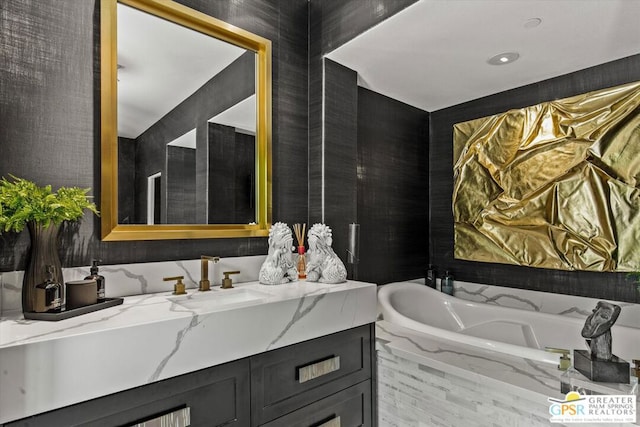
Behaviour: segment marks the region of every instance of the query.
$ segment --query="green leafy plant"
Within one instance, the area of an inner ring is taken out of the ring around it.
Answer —
[[[11,175],[12,182],[3,177],[0,183],[0,232],[7,232],[12,231],[19,232],[23,230],[28,222],[32,221],[48,227],[50,223],[59,224],[65,221],[76,221],[83,216],[85,209],[100,215],[95,205],[87,194],[91,189],[81,189],[77,187],[62,187],[54,194],[50,185],[40,187],[30,181],[20,178]]]

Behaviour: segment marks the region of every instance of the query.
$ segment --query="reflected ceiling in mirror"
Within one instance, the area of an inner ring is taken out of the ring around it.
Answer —
[[[185,100],[197,92],[211,79],[235,61],[247,50],[147,13],[123,4],[117,4],[118,35],[117,39],[118,89],[118,137],[136,138]],[[250,84],[254,84],[256,76],[251,76]],[[255,109],[250,113],[255,123]]]
[[[270,75],[270,42],[257,36],[170,1],[142,0],[102,1],[102,94],[102,240],[133,240],[263,236],[268,234],[271,214],[270,193],[271,82]]]

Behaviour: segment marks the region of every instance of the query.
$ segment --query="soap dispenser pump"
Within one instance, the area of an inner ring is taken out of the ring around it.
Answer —
[[[453,275],[447,270],[444,275],[441,282],[441,290],[442,292],[453,296],[454,294]]]
[[[97,298],[99,302],[105,299],[105,277],[97,273],[99,272],[98,264],[102,260],[92,259],[92,265],[90,269],[90,275],[84,278],[86,280],[95,280],[97,285]]]

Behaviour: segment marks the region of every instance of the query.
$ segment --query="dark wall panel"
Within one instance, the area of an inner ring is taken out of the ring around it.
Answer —
[[[332,228],[333,238],[333,249],[340,258],[346,262],[349,223],[357,222],[357,181],[357,145],[358,131],[357,127],[358,103],[357,73],[341,65],[329,60],[325,60],[324,83],[324,199],[324,222]]]
[[[237,132],[235,134],[235,142],[233,184],[233,211],[235,214],[234,223],[247,224],[255,221],[255,161],[251,160],[255,158],[255,136]]]
[[[17,0],[2,2],[0,18],[0,166],[0,176],[14,175],[35,181],[39,185],[92,187],[96,196],[96,182],[94,174],[96,149],[95,129],[93,67],[94,49],[93,42],[94,2]],[[0,234],[0,268],[4,271],[24,268],[24,258],[29,246],[28,231],[18,236],[11,234]],[[80,224],[80,237],[74,246],[65,248],[65,257],[72,261],[89,260],[91,256],[84,256],[88,246],[95,250],[94,219],[89,217]]]
[[[10,173],[36,181],[39,185],[92,187],[95,195],[99,195],[99,93],[99,2],[68,0],[17,0],[3,3],[0,18],[0,136],[2,152],[0,159],[0,175],[5,176]],[[308,95],[307,86],[308,4],[306,0],[273,1],[263,0],[241,1],[180,0],[183,4],[270,39],[273,47],[273,219],[299,220],[307,216],[307,121]],[[64,236],[66,243],[61,249],[63,266],[88,265],[91,258],[100,258],[107,264],[187,259],[196,258],[202,254],[236,256],[266,253],[267,246],[265,238],[126,242],[99,242],[99,219],[87,215],[80,226],[67,231]],[[25,231],[19,235],[1,235],[0,240],[0,271],[24,269],[29,237]]]
[[[429,113],[363,88],[358,88],[358,99],[357,137],[358,145],[358,178],[357,183],[358,221],[360,225],[360,252],[359,279],[380,284],[422,276],[428,259],[428,159],[428,139]]]
[[[166,224],[186,224],[195,223],[196,201],[196,193],[195,184],[196,176],[195,172],[196,150],[188,148],[171,146],[167,146],[167,166],[166,195],[164,206],[166,213]]]
[[[255,155],[255,136],[238,133],[233,127],[210,123],[209,128],[209,181],[208,214],[210,223],[231,224],[246,224],[256,221],[254,184],[255,178],[255,164],[253,160]]]
[[[543,291],[635,302],[640,302],[640,292],[634,281],[623,273],[571,272],[457,260],[453,258],[453,248],[454,242],[452,206],[453,178],[453,141],[452,128],[453,124],[547,101],[567,97],[634,81],[640,80],[640,55],[623,59],[465,103],[431,113],[430,138],[430,248],[431,260],[442,271],[446,268],[452,270],[456,279]]]
[[[135,223],[136,219],[135,206],[135,185],[136,143],[133,139],[118,137],[118,174],[119,178],[118,205],[118,222],[124,224]]]

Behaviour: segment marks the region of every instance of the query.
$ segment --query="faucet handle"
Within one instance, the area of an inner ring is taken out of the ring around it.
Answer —
[[[229,275],[234,274],[238,274],[241,272],[239,271],[226,271],[228,272],[223,272],[224,278],[223,278],[221,287],[222,289],[226,289],[233,288],[232,281],[232,280],[229,276]]]
[[[557,348],[549,347],[545,347],[545,351],[555,353],[561,354],[559,361],[558,369],[565,371],[571,367],[570,350],[566,349]]]
[[[186,294],[186,288],[183,282],[184,276],[173,276],[171,277],[165,277],[164,276],[163,281],[171,281],[175,280],[176,282],[174,285],[174,290],[173,294],[177,295],[181,295]]]

